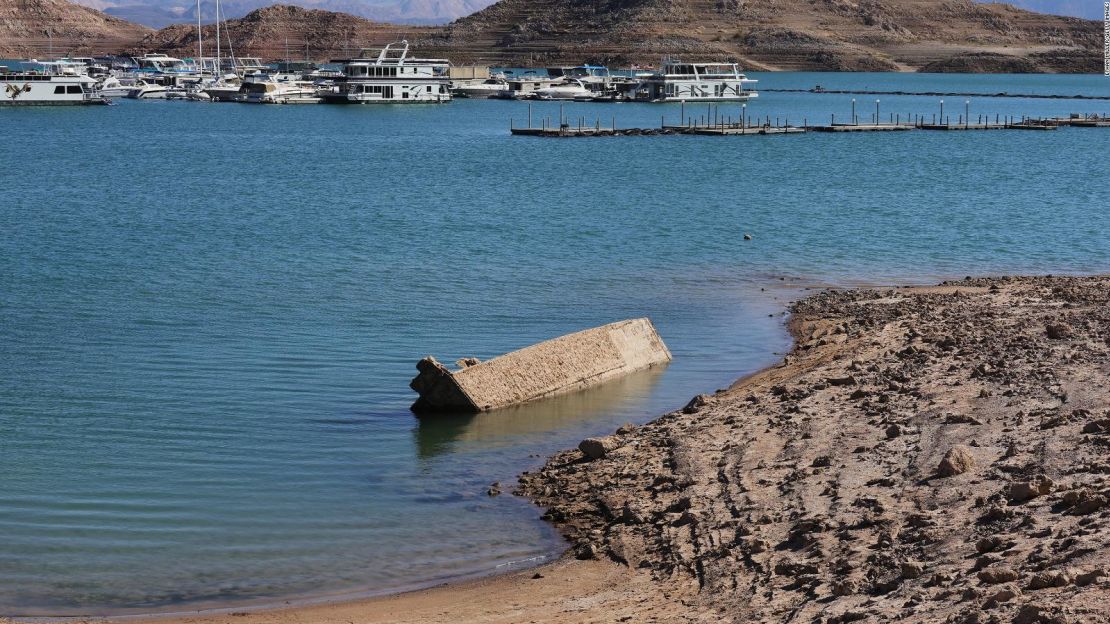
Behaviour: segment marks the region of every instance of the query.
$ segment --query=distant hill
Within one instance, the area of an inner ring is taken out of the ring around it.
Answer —
[[[494,0],[295,0],[288,3],[307,8],[343,12],[373,20],[412,24],[445,24],[455,19],[469,15],[492,4]],[[195,1],[183,0],[77,0],[79,4],[102,10],[111,15],[154,28],[161,28],[173,23],[195,21]],[[1102,0],[1011,0],[1011,4],[1025,9],[1052,14],[1075,16],[1090,19],[1102,19]],[[228,0],[222,3],[222,12],[226,18],[237,18],[271,3],[267,0]],[[214,15],[213,0],[203,0],[202,13],[210,19]],[[992,0],[976,0],[985,3]]]
[[[370,21],[350,14],[303,8],[289,5],[274,5],[253,11],[242,18],[228,21],[222,28],[221,37],[225,51],[229,37],[236,55],[260,56],[268,59],[285,58],[304,58],[307,50],[308,58],[323,59],[357,53],[360,47],[375,47],[405,38],[425,37],[432,31],[427,27],[397,25]],[[132,52],[155,51],[187,55],[195,53],[197,36],[196,25],[186,23],[167,27],[147,35],[132,45]],[[205,25],[204,36],[207,41],[214,41],[215,25]]]
[[[915,70],[927,65],[940,70],[945,62],[975,53],[996,59],[966,66],[970,69],[1012,66],[1011,59],[1023,60],[1020,66],[1033,71],[1101,71],[1102,28],[1099,22],[1034,13],[1002,4],[981,4],[968,0],[548,0],[501,0],[490,7],[455,22],[423,45],[452,52],[452,58],[483,58],[505,63],[540,64],[589,60],[608,63],[657,62],[665,55],[693,59],[736,59],[748,67],[787,70]]]
[[[456,19],[473,13],[491,4],[493,0],[297,0],[287,3],[304,8],[342,12],[372,20],[411,24],[446,24]],[[77,0],[81,4],[100,9],[109,14],[152,27],[161,28],[174,23],[196,21],[196,2],[187,0]],[[221,0],[221,12],[225,18],[240,18],[255,10],[271,5],[273,0]],[[201,11],[204,21],[214,21],[214,0],[202,0]]]
[[[968,0],[504,0],[443,27],[389,24],[348,13],[281,5],[260,8],[228,23],[227,30],[237,53],[276,58],[307,55],[316,59],[332,58],[406,37],[418,54],[448,57],[457,63],[540,65],[594,61],[616,65],[657,62],[664,56],[709,60],[734,59],[750,69],[802,70],[1096,72],[1102,69],[1102,24],[1095,21],[1034,13],[1003,4],[983,4]],[[0,53],[11,56],[45,56],[52,38],[55,53],[164,51],[192,55],[196,42],[195,14],[188,12],[179,23],[156,31],[62,0],[0,0]],[[406,11],[431,11],[444,6],[440,0],[397,0],[408,3]],[[360,0],[325,0],[330,3],[360,4]],[[208,25],[205,37],[212,40],[215,26]],[[85,0],[107,4],[112,0]]]
[[[1103,19],[1103,0],[1010,0],[1011,4],[1028,10],[1045,13],[1079,17],[1087,19]]]
[[[151,29],[64,0],[0,0],[0,54],[9,57],[46,57],[52,49],[55,55],[104,53],[117,50],[145,36]]]

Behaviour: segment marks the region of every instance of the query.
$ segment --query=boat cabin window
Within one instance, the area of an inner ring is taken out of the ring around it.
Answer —
[[[67,91],[65,91],[65,86],[61,85],[57,86],[56,86],[54,90],[54,94],[63,94]]]
[[[358,77],[366,76],[373,77],[390,77],[397,76],[398,67],[369,66],[367,65],[353,65],[347,67],[347,76]]]
[[[82,93],[82,88],[78,85],[67,85],[67,94],[78,94]]]
[[[385,99],[393,99],[393,86],[387,85],[361,85],[361,93],[368,94],[373,94]],[[356,86],[356,92],[360,92],[358,90]]]

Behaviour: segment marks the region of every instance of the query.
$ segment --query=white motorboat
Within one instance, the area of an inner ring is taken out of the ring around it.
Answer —
[[[508,92],[510,87],[508,81],[502,76],[496,76],[485,79],[465,80],[453,81],[451,85],[451,94],[456,97],[473,98],[490,98]]]
[[[140,79],[136,83],[134,87],[124,96],[129,99],[166,99],[170,91],[168,87],[164,85]]]
[[[125,77],[109,76],[102,81],[98,87],[98,92],[101,96],[111,98],[122,98],[127,96],[130,91],[136,88],[138,80],[132,77]]]
[[[228,102],[235,101],[240,94],[242,83],[238,78],[228,79],[224,78],[202,88],[203,92],[209,96],[212,101],[223,102]]]
[[[567,80],[534,90],[534,95],[537,99],[546,100],[589,100],[595,97],[596,93],[587,88],[581,80],[577,79],[567,79]]]
[[[315,86],[311,82],[288,79],[282,79],[272,76],[255,77],[244,82],[236,101],[247,103],[280,104],[312,104],[319,103],[322,99],[317,95]]]

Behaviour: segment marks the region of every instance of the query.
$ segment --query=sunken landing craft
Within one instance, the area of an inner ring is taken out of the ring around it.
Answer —
[[[430,356],[417,363],[419,373],[409,384],[420,396],[410,409],[419,414],[441,412],[482,412],[590,387],[635,371],[670,362],[672,356],[649,319],[641,318],[622,321],[554,338],[483,362],[470,358],[458,361],[461,370],[451,371]]]

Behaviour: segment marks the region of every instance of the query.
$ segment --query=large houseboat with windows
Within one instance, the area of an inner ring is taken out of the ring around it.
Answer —
[[[442,59],[424,59],[409,57],[409,46],[406,40],[388,45],[380,51],[362,50],[358,58],[331,61],[342,64],[342,76],[335,79],[336,84],[332,91],[324,94],[324,102],[361,104],[374,103],[437,103],[450,101],[450,61]]]
[[[659,71],[646,76],[640,76],[632,94],[633,99],[657,102],[670,102],[729,101],[742,102],[758,97],[757,93],[748,89],[747,86],[757,82],[746,77],[735,63],[685,63],[674,61],[667,61]]]
[[[68,63],[33,61],[27,64],[36,68],[31,70],[7,71],[0,72],[0,106],[61,105],[104,104],[108,101],[96,92],[96,80],[85,74],[77,71]]]

